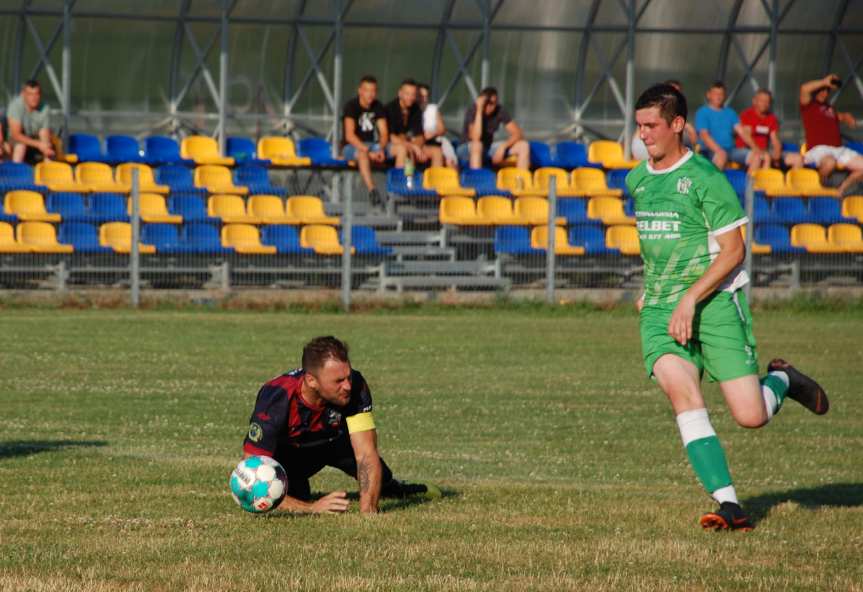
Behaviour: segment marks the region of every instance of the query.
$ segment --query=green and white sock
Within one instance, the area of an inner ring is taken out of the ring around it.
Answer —
[[[691,465],[699,480],[707,491],[720,503],[727,501],[738,503],[724,451],[712,426],[706,408],[681,412],[676,419],[685,448]]]
[[[765,376],[760,380],[768,421],[779,411],[785,398],[790,382],[786,373],[782,371],[772,371]]]

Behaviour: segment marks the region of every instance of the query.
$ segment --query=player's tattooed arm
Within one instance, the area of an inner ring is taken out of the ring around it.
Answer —
[[[378,504],[382,482],[382,466],[377,448],[376,435],[376,429],[351,434],[350,438],[357,462],[357,477],[359,485],[360,501],[360,511],[366,513],[374,513],[378,511]]]

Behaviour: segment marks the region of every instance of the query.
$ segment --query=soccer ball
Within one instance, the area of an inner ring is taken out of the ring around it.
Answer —
[[[242,509],[254,513],[262,513],[267,512],[278,506],[286,494],[287,488],[287,476],[283,466],[270,457],[262,456],[251,456],[241,461],[233,471],[229,483],[232,496]]]

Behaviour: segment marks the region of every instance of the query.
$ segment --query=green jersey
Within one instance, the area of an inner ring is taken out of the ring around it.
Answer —
[[[690,151],[669,169],[655,171],[646,160],[626,175],[626,184],[634,200],[645,282],[644,304],[648,307],[673,308],[689,287],[703,275],[720,250],[715,236],[734,230],[748,222],[734,190],[722,172],[706,159]],[[734,292],[749,280],[741,265],[730,273],[719,289]]]

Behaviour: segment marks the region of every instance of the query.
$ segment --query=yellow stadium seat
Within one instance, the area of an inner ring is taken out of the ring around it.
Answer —
[[[555,226],[555,255],[583,255],[585,252],[585,247],[570,245],[568,239],[566,231],[562,226]],[[548,225],[543,225],[532,228],[531,237],[531,246],[535,249],[547,250],[548,246]]]
[[[299,219],[291,216],[286,213],[285,206],[281,197],[273,195],[256,195],[249,198],[248,209],[249,214],[256,217],[266,224],[297,225],[301,223]]]
[[[813,224],[806,223],[794,225],[791,230],[791,242],[793,246],[800,247],[804,247],[809,253],[833,253],[844,252],[843,248],[828,242],[825,228],[818,224]]]
[[[161,185],[156,183],[151,167],[145,164],[137,163],[123,163],[118,166],[116,170],[116,177],[118,182],[127,185],[131,188],[132,180],[132,170],[139,170],[139,190],[143,193],[153,193],[166,195],[170,193],[170,187],[166,185]]]
[[[221,235],[222,243],[224,247],[233,247],[237,253],[244,254],[275,254],[278,249],[274,246],[261,244],[259,231],[256,227],[249,224],[227,224],[222,228]]]
[[[818,172],[812,169],[804,168],[789,170],[786,175],[786,186],[790,187],[798,193],[807,197],[820,196],[827,196],[838,197],[839,193],[837,189],[823,187]]]
[[[32,251],[28,246],[19,243],[14,236],[14,231],[11,225],[5,222],[0,222],[0,253],[24,253]]]
[[[512,201],[508,198],[500,196],[484,196],[479,199],[477,205],[477,216],[484,221],[485,224],[496,225],[523,225],[528,223],[514,214]]]
[[[638,232],[634,226],[624,225],[610,226],[606,231],[606,247],[618,249],[622,254],[629,255],[640,255],[640,246]]]
[[[752,254],[770,254],[772,251],[772,247],[769,245],[765,245],[757,243],[753,238],[751,245],[751,250]],[[742,237],[745,244],[746,236],[746,224],[740,227]]]
[[[856,195],[858,196],[850,196],[843,199],[842,206],[842,215],[851,218],[856,218],[863,224],[863,196]]]
[[[89,191],[94,192],[128,193],[131,185],[115,182],[113,176],[113,172],[110,166],[106,164],[97,162],[86,162],[77,165],[75,169],[75,177],[77,182]]]
[[[828,230],[828,241],[830,244],[840,248],[845,252],[858,253],[863,253],[863,234],[859,225],[839,223],[831,225]]]
[[[759,169],[754,172],[753,185],[755,190],[762,191],[768,196],[799,196],[800,193],[786,184],[784,175],[779,169]]]
[[[230,170],[226,166],[210,165],[204,165],[196,168],[194,172],[194,182],[197,187],[206,189],[210,194],[227,194],[244,195],[248,194],[248,187],[242,186],[235,186],[233,182]]]
[[[305,248],[312,248],[317,254],[328,255],[342,255],[344,250],[340,243],[336,229],[334,227],[325,225],[310,225],[302,227],[300,238],[301,246]],[[352,248],[352,254],[356,251]]]
[[[34,180],[36,184],[47,186],[52,192],[86,192],[88,188],[75,181],[73,174],[72,167],[66,163],[53,161],[44,161],[37,164],[35,168]]]
[[[527,170],[514,167],[507,167],[499,170],[497,174],[497,188],[509,192],[513,195],[518,197],[523,196],[539,196],[546,195],[539,188],[534,185],[531,173]]]
[[[544,196],[550,193],[550,179],[553,177],[557,179],[556,193],[558,197],[570,197],[583,196],[584,192],[579,192],[576,187],[572,185],[570,177],[564,169],[553,167],[545,167],[537,169],[534,173],[534,186],[540,188]]]
[[[221,218],[222,222],[228,224],[232,223],[259,224],[261,220],[247,213],[245,202],[242,197],[235,195],[213,195],[208,200],[208,216],[212,217]]]
[[[615,141],[603,140],[598,140],[590,143],[588,150],[588,160],[593,163],[600,164],[606,169],[625,168],[631,169],[638,165],[640,161],[636,160],[628,160],[624,158],[624,151],[622,145]]]
[[[153,193],[141,193],[139,197],[139,209],[141,220],[146,223],[156,223],[179,224],[183,224],[183,217],[180,215],[170,214],[167,208],[164,196]],[[127,209],[130,216],[132,215],[132,197],[130,196],[127,201]]]
[[[258,158],[270,160],[274,166],[299,167],[311,165],[311,159],[307,157],[301,157],[297,156],[294,143],[291,138],[278,136],[267,136],[260,139],[257,146]]]
[[[455,169],[444,167],[428,167],[423,174],[423,188],[436,191],[440,196],[459,196],[474,197],[476,193],[475,189],[461,186],[457,172]]]
[[[619,225],[634,225],[637,220],[633,217],[627,216],[624,210],[623,201],[615,197],[592,197],[588,203],[587,208],[587,212],[588,218],[601,220],[603,224],[608,226]]]
[[[540,197],[520,197],[515,201],[514,213],[516,217],[522,220],[524,224],[535,225],[539,225],[548,224],[549,208],[548,200]],[[565,217],[558,217],[554,220],[556,225],[562,225],[566,223]]]
[[[132,240],[132,229],[131,224],[124,222],[110,222],[101,225],[99,231],[99,238],[101,246],[110,248],[117,253],[127,254],[131,252]],[[139,252],[142,254],[151,254],[156,252],[155,246],[139,242]]]
[[[50,213],[46,211],[43,196],[39,193],[33,191],[21,190],[8,192],[5,197],[4,207],[6,214],[15,215],[22,221],[33,221],[56,222],[61,221],[61,215],[56,213]]]
[[[180,150],[182,158],[193,160],[196,165],[214,165],[233,166],[235,163],[235,158],[222,156],[219,152],[218,144],[216,140],[210,137],[197,135],[187,137],[182,140]]]
[[[582,167],[572,171],[570,186],[574,188],[579,193],[590,197],[599,196],[607,196],[622,197],[623,193],[621,189],[609,188],[606,181],[605,173],[601,170],[589,167]]]
[[[72,253],[74,249],[72,245],[66,245],[57,242],[56,232],[54,226],[46,222],[24,222],[18,224],[16,231],[19,244],[24,245],[32,252],[39,253]]]
[[[441,224],[462,225],[481,225],[488,223],[478,216],[473,199],[469,197],[459,196],[447,196],[442,198],[439,204],[439,220]]]
[[[287,202],[287,212],[288,216],[298,219],[304,224],[338,225],[340,222],[340,217],[328,216],[325,212],[323,204],[320,198],[313,196],[291,196]]]

